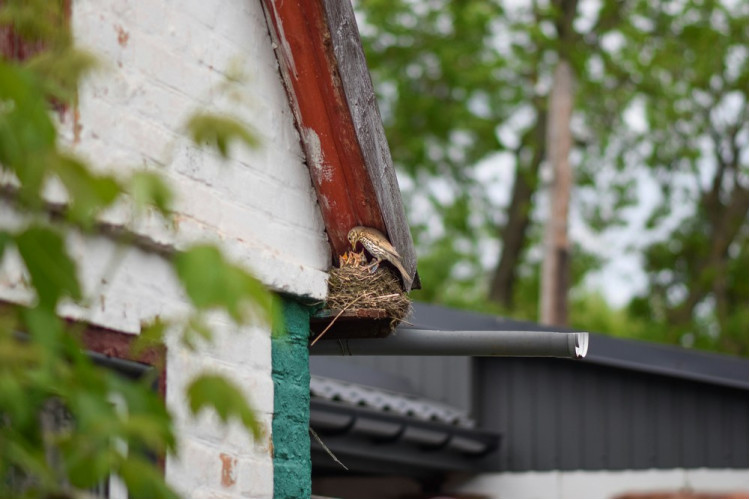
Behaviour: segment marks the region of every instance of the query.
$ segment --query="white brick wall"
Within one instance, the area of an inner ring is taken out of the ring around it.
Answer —
[[[73,0],[72,21],[76,43],[99,56],[105,67],[80,88],[76,120],[71,111],[61,125],[63,141],[100,168],[121,171],[143,166],[160,170],[177,192],[177,234],[168,230],[158,218],[145,218],[135,230],[156,243],[181,247],[195,241],[217,241],[234,261],[245,266],[274,290],[320,299],[325,298],[330,252],[318,206],[275,60],[259,0]],[[238,328],[219,315],[210,319],[217,337],[215,344],[192,353],[175,342],[168,342],[167,402],[176,420],[180,454],[167,459],[167,480],[184,495],[202,497],[271,497],[274,489],[270,437],[273,402],[270,335],[268,328]],[[179,316],[188,310],[187,302],[166,261],[160,255],[138,248],[119,248],[110,238],[72,235],[66,243],[77,260],[90,302],[84,307],[66,305],[60,314],[136,335],[143,320]],[[268,433],[258,443],[236,426],[222,426],[208,413],[195,420],[189,416],[182,388],[202,369],[229,375],[247,393]],[[183,123],[194,109],[228,110],[253,127],[261,144],[258,148],[234,147],[232,160],[224,164],[213,152],[196,149],[183,138]],[[24,302],[29,298],[18,258],[6,257],[0,277],[0,299]],[[219,89],[229,68],[240,67],[247,78],[237,93],[242,105],[235,104]],[[21,225],[23,218],[0,202],[0,226]],[[128,220],[128,212],[120,209],[107,214],[107,221],[118,226]]]
[[[269,38],[259,0],[208,0],[135,2],[127,0],[75,0],[73,7],[73,23],[76,42],[100,56],[106,67],[81,88],[78,112],[80,131],[76,151],[109,168],[120,169],[145,165],[162,170],[179,190],[177,205],[184,236],[169,242],[178,246],[195,238],[221,241],[229,252],[253,270],[266,284],[280,291],[323,299],[330,253],[322,221]],[[257,148],[234,147],[232,161],[224,164],[214,152],[197,150],[182,135],[184,122],[194,109],[230,110],[255,130],[261,145]],[[240,106],[221,87],[230,68],[247,76],[244,84],[237,87]],[[145,228],[144,232],[161,241],[175,237]],[[73,141],[73,126],[67,128],[68,140]]]

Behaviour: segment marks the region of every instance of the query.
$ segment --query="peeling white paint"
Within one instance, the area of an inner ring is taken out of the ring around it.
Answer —
[[[157,217],[143,217],[133,229],[143,239],[162,247],[183,248],[195,241],[215,241],[252,271],[267,285],[280,291],[323,299],[330,254],[324,223],[315,198],[310,169],[306,166],[288,98],[279,71],[261,2],[247,6],[234,0],[184,0],[181,9],[172,9],[166,0],[124,7],[126,0],[105,0],[98,9],[85,2],[74,6],[73,26],[78,44],[107,60],[122,59],[122,65],[86,80],[80,89],[79,120],[84,126],[77,144],[72,145],[75,153],[116,170],[141,163],[141,158],[160,158],[162,171],[176,194],[175,208],[180,230],[176,234]],[[229,111],[258,132],[261,148],[232,148],[232,159],[226,162],[180,138],[184,120],[201,103],[212,110]],[[254,77],[235,90],[241,98],[236,102],[259,103],[263,106],[243,106],[224,98],[207,101],[207,96],[219,96],[224,71],[232,65]],[[129,224],[132,216],[128,207],[116,207],[103,215],[103,220],[114,228]],[[217,48],[210,66],[200,61],[196,47]],[[111,25],[118,25],[130,35],[124,48],[112,34]],[[178,26],[179,39],[152,28],[160,23]],[[208,12],[213,16],[216,29],[195,20]],[[316,172],[330,178],[329,169],[321,165]],[[318,147],[318,164],[323,165],[323,156]],[[133,16],[121,14],[129,9],[136,9]],[[72,142],[70,130],[62,136]]]
[[[287,40],[282,23],[278,23],[277,25],[279,33],[279,41],[281,44],[281,50],[280,52],[285,64],[289,67],[296,80],[298,76],[292,52]],[[274,10],[274,16],[276,19],[280,19],[275,2],[271,2]],[[273,42],[273,49],[277,49],[277,44]]]
[[[302,133],[305,144],[307,144],[309,161],[313,164],[308,166],[313,170],[320,183],[333,181],[333,169],[325,160],[324,155],[319,137],[313,129],[308,127],[302,127]]]

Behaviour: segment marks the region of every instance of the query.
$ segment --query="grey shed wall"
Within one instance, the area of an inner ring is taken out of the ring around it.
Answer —
[[[556,470],[610,470],[660,468],[748,468],[748,390],[561,359],[477,358],[476,413],[483,428],[499,431],[502,435],[501,448],[487,459],[490,468],[501,471]]]

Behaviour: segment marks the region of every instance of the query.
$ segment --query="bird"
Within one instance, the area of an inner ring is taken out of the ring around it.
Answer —
[[[373,228],[361,226],[354,226],[348,233],[348,238],[353,250],[359,242],[367,250],[376,261],[369,266],[372,273],[378,268],[381,261],[385,260],[392,264],[400,273],[406,290],[410,289],[412,281],[411,277],[402,264],[400,255],[384,235],[378,230]]]

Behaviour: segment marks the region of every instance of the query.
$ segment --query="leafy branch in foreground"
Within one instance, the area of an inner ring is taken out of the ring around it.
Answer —
[[[115,176],[62,148],[51,107],[74,106],[79,82],[97,64],[92,56],[74,48],[61,1],[5,1],[0,8],[0,23],[20,37],[27,37],[39,51],[24,61],[0,59],[0,204],[15,222],[0,229],[0,262],[5,266],[21,263],[28,278],[29,299],[24,304],[0,304],[0,493],[4,496],[81,496],[114,473],[122,478],[132,497],[173,497],[177,494],[167,485],[152,458],[177,451],[172,419],[162,399],[152,389],[152,376],[131,382],[93,363],[80,340],[83,326],[64,321],[56,313],[62,302],[87,305],[87,298],[79,279],[78,266],[65,244],[71,234],[100,235],[100,214],[117,203],[132,207],[135,218],[149,206],[169,220],[173,195],[165,179],[154,171],[137,171]],[[245,270],[227,261],[216,246],[202,244],[175,252],[169,260],[195,311],[189,317],[170,321],[159,319],[145,329],[135,348],[148,349],[164,343],[165,332],[175,329],[184,345],[191,347],[196,332],[209,341],[213,335],[202,319],[209,311],[221,310],[238,324],[275,321],[275,297]],[[215,374],[198,375],[186,392],[193,414],[212,407],[224,422],[235,418],[256,438],[263,431],[241,391],[228,380]],[[236,120],[203,111],[189,121],[187,129],[197,145],[210,145],[226,159],[231,142],[238,140],[250,146],[257,144],[253,135]],[[64,201],[55,200],[55,209],[50,209],[49,188],[55,184],[65,192]],[[119,245],[133,244],[126,227]]]

